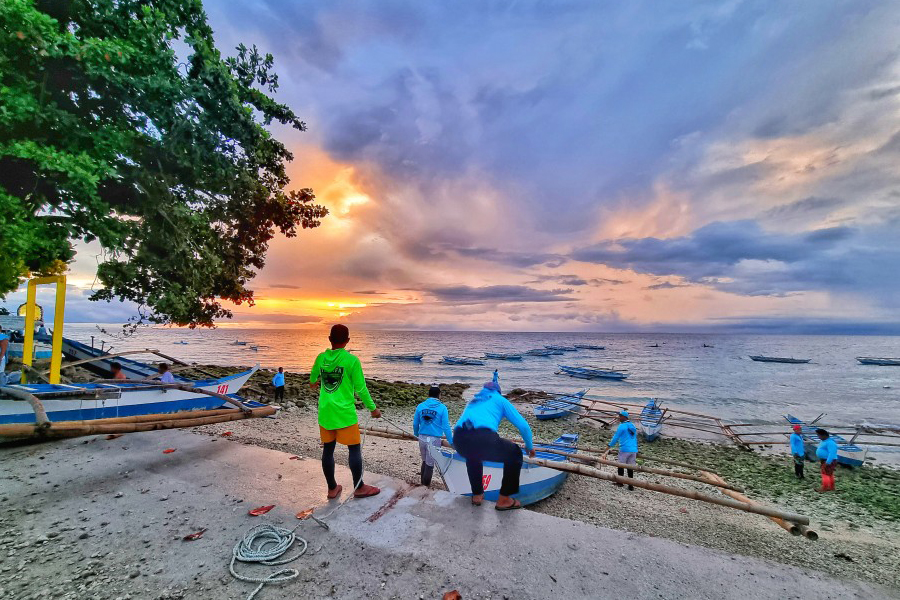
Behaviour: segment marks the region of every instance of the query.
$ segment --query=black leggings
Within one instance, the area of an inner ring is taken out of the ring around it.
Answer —
[[[520,472],[523,461],[522,452],[519,446],[510,441],[501,439],[496,431],[486,428],[473,428],[464,426],[455,428],[453,437],[455,449],[466,459],[467,472],[473,496],[484,494],[483,479],[483,461],[502,462],[504,467],[499,495],[508,496],[518,493],[519,489]]]
[[[337,487],[337,483],[335,479],[335,469],[334,452],[337,441],[333,441],[324,444],[322,455],[322,468],[329,490],[333,490]],[[356,444],[348,446],[349,456],[348,460],[354,484],[354,489],[358,488],[362,486],[363,464],[360,444]]]
[[[285,386],[277,386],[276,388],[275,386],[274,397],[275,401],[282,400],[284,399],[284,394]]]

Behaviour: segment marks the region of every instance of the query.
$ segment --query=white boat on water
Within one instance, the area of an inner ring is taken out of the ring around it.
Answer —
[[[620,370],[585,366],[573,366],[559,365],[560,372],[573,377],[585,379],[608,379],[623,380],[629,377],[628,373]]]
[[[420,361],[424,358],[424,354],[380,354],[375,356],[375,358],[383,360],[402,361]]]

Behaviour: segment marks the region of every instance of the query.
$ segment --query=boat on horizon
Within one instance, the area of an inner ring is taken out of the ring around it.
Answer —
[[[868,450],[860,447],[854,443],[855,438],[848,441],[839,434],[831,434],[830,438],[836,442],[838,449],[837,463],[853,467],[860,467],[864,465]],[[823,414],[809,424],[790,414],[783,416],[791,425],[798,425],[802,428],[800,434],[803,438],[807,459],[818,464],[819,460],[816,456],[816,450],[821,441],[815,433],[816,428],[815,423]]]
[[[857,357],[856,360],[865,365],[892,366],[900,366],[900,358],[874,357]]]
[[[542,349],[534,349],[526,351],[524,354],[528,356],[533,356],[546,357],[554,355],[560,355],[565,354],[561,351],[556,351],[544,348]]]
[[[523,354],[505,353],[490,353],[486,352],[483,357],[487,359],[504,360],[523,360]]]
[[[605,350],[605,346],[585,344],[576,344],[572,345],[577,349],[598,350]]]
[[[485,364],[483,360],[475,358],[452,356],[443,356],[441,362],[442,364],[453,365],[482,366]]]
[[[656,399],[651,398],[643,408],[640,414],[639,422],[647,442],[651,442],[655,440],[659,437],[663,424],[663,411],[660,407]]]
[[[524,506],[532,504],[550,496],[560,489],[568,477],[568,473],[550,468],[527,463],[523,463],[521,469],[519,493],[512,495]],[[438,471],[450,493],[471,497],[472,493],[468,477],[465,458],[450,450],[429,445],[428,450],[431,454]],[[568,452],[577,452],[578,434],[568,433],[561,436],[549,444],[535,444],[536,457],[549,461],[562,463],[568,461],[565,456],[541,451],[541,448],[553,449]],[[502,478],[503,467],[502,463],[483,461],[484,500],[497,502]]]
[[[629,373],[619,370],[606,368],[586,366],[576,366],[558,365],[562,373],[573,377],[585,379],[592,379],[603,378],[608,379],[623,380],[629,377]]]
[[[249,343],[246,341],[234,340],[236,341],[231,342],[231,345],[241,346],[245,346]]]
[[[779,363],[794,364],[804,364],[809,363],[812,359],[802,359],[779,357],[774,357],[758,355],[750,355],[749,358],[754,361],[759,362]]]
[[[409,354],[383,354],[375,355],[375,358],[383,360],[402,361],[420,361],[424,358],[424,354],[416,354],[413,353]]]
[[[178,345],[188,345],[189,343],[189,342],[182,340],[181,341],[177,341],[173,342],[173,344]]]
[[[540,420],[547,420],[560,418],[575,413],[580,412],[584,407],[580,403],[587,390],[583,389],[573,394],[560,396],[547,401],[540,405],[533,408],[533,413],[536,418]]]
[[[552,345],[545,345],[546,349],[565,352],[573,352],[578,351],[578,348],[574,346]]]

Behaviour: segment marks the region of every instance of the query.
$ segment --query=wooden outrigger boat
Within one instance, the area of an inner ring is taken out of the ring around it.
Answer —
[[[375,358],[383,360],[400,361],[422,361],[424,354],[380,354],[375,356]]]
[[[856,360],[865,365],[890,366],[900,366],[900,358],[888,358],[884,357],[880,358],[876,357],[857,357]]]
[[[568,473],[551,468],[524,463],[521,469],[519,492],[513,496],[519,500],[523,506],[535,503],[548,497],[558,491],[568,477]],[[428,446],[439,473],[448,489],[451,493],[466,496],[472,495],[467,473],[465,458],[447,449]],[[536,456],[550,463],[564,463],[568,459],[563,455],[541,451],[542,448],[560,450],[564,452],[576,452],[578,436],[572,432],[561,436],[550,444],[535,444]],[[489,501],[497,502],[502,478],[503,464],[486,461],[483,464],[484,498]]]
[[[502,360],[523,360],[523,354],[507,353],[490,353],[486,352],[483,357],[487,359]]]
[[[526,351],[524,354],[530,356],[548,357],[554,355],[560,355],[564,353],[561,351],[554,351],[546,348],[544,349],[534,349]]]
[[[831,438],[836,442],[838,449],[838,463],[853,467],[862,467],[865,463],[867,450],[858,446],[854,443],[855,439],[849,442],[839,434],[831,434]],[[783,417],[792,425],[800,425],[807,458],[815,462],[819,460],[816,456],[816,449],[821,441],[815,433],[816,428],[815,423],[818,418],[809,424],[792,415],[788,414]]]
[[[582,411],[584,407],[580,402],[588,390],[583,389],[576,393],[557,397],[533,408],[533,413],[538,420],[547,420],[559,418]]]
[[[571,352],[578,351],[578,348],[574,346],[554,345],[546,345],[545,348],[551,350],[565,352]]]
[[[574,344],[574,347],[578,349],[597,350],[604,350],[605,346],[585,344]]]
[[[84,368],[101,377],[112,377],[111,362],[117,362],[121,365],[123,374],[130,380],[150,379],[158,374],[157,368],[153,365],[123,357],[127,354],[156,354],[162,357],[157,351],[150,349],[122,353],[112,354],[105,350],[91,346],[81,342],[64,337],[62,341],[62,353],[69,359],[82,364]],[[184,380],[176,375],[176,380]]]
[[[629,377],[629,373],[613,369],[609,369],[594,367],[558,365],[562,373],[573,377],[585,379],[595,379],[599,378],[619,380],[623,380]]]
[[[449,356],[443,356],[440,364],[453,365],[476,366],[482,366],[485,364],[483,360],[474,358]]]
[[[645,437],[646,441],[651,442],[655,440],[659,437],[663,424],[663,419],[664,415],[663,410],[659,408],[659,404],[656,399],[651,398],[644,407],[640,414],[640,425]]]
[[[749,358],[756,362],[780,363],[791,364],[805,364],[811,362],[811,359],[802,359],[779,357],[774,357],[758,355],[750,355]]]

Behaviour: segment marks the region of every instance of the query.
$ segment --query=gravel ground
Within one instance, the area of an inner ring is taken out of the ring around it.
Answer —
[[[815,542],[792,536],[766,518],[696,501],[638,489],[630,492],[606,482],[572,475],[557,494],[528,508],[544,513],[612,528],[666,538],[684,543],[816,569],[840,578],[855,579],[881,584],[900,590],[900,548],[897,523],[888,521],[862,526],[835,521],[830,504],[794,506],[782,503],[781,508],[809,515],[821,538]],[[194,430],[214,436],[230,430],[234,441],[276,449],[312,458],[321,456],[315,409],[295,405],[289,400],[278,418],[236,422],[199,428]],[[366,470],[389,475],[417,485],[420,457],[415,443],[367,436],[363,451]],[[584,424],[554,421],[532,423],[537,439],[550,440],[566,429],[580,432],[582,444],[600,446],[610,435]],[[714,488],[681,480],[638,474],[647,480],[717,494]],[[404,406],[386,410],[386,418],[409,429],[414,407]],[[455,420],[463,407],[462,402],[448,402],[451,418]],[[346,452],[338,446],[337,460],[346,465]],[[431,486],[444,489],[437,475]],[[514,436],[515,432],[509,429],[501,433]],[[741,481],[730,479],[730,483],[741,485]]]

